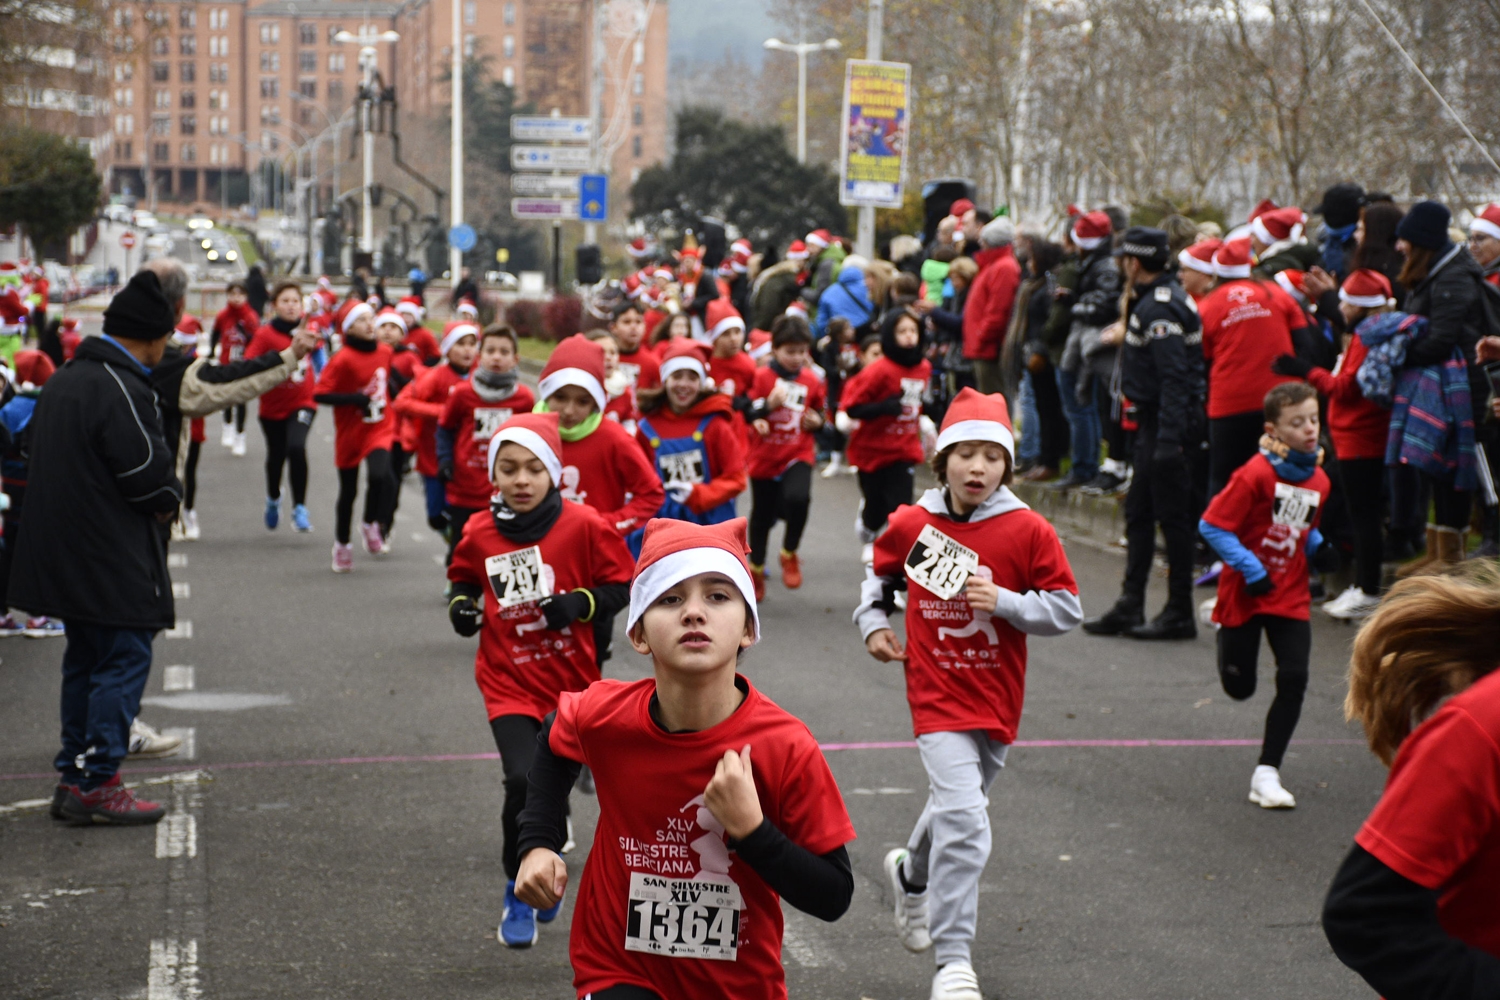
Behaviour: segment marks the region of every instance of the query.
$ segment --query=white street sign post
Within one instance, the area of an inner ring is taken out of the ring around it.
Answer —
[[[578,196],[580,175],[574,174],[562,174],[558,175],[517,173],[511,175],[511,195],[522,197],[547,197],[574,198]]]
[[[585,146],[542,146],[517,144],[511,147],[511,163],[514,170],[561,170],[584,171],[590,167],[590,150]]]
[[[547,198],[511,198],[511,214],[516,219],[535,219],[556,221],[573,220],[578,219],[578,202],[576,198],[569,199]]]
[[[590,142],[592,135],[590,119],[586,117],[564,117],[511,115],[511,137],[515,140],[549,142]]]

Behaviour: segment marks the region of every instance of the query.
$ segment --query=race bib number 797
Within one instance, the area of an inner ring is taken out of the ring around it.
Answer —
[[[734,961],[737,955],[740,914],[744,904],[739,888],[733,881],[709,881],[674,879],[634,871],[630,880],[625,949],[670,957]]]
[[[979,569],[979,560],[976,552],[957,542],[929,524],[923,527],[906,558],[905,569],[909,579],[942,600],[952,600],[963,590],[968,577]]]

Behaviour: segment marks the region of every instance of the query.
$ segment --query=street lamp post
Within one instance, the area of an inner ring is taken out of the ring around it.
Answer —
[[[765,49],[794,53],[797,57],[798,71],[797,126],[797,158],[799,163],[806,163],[806,64],[808,55],[815,52],[836,50],[842,47],[838,39],[831,38],[819,43],[786,43],[772,37],[763,43]]]
[[[463,141],[464,116],[463,97],[463,64],[464,58],[460,0],[451,0],[451,82],[450,185],[451,189],[450,214],[450,228],[455,228],[464,222],[464,164]],[[450,242],[449,252],[450,287],[456,288],[460,281],[463,253]]]
[[[363,156],[362,219],[360,250],[365,253],[374,253],[372,189],[374,183],[373,160],[374,155],[373,108],[375,99],[374,88],[378,60],[376,44],[381,42],[392,43],[399,40],[399,34],[392,30],[377,33],[373,25],[364,24],[357,35],[345,30],[337,32],[334,39],[337,43],[359,43],[359,64],[363,74],[362,103]]]

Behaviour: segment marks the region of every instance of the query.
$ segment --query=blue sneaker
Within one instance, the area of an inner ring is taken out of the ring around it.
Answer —
[[[534,945],[538,936],[535,910],[527,904],[518,900],[514,893],[515,883],[508,880],[505,893],[505,905],[497,935],[501,943],[510,948],[522,948]]]
[[[279,523],[281,508],[281,502],[280,498],[267,498],[265,507],[264,522],[268,530],[273,530],[277,528]]]
[[[548,909],[535,911],[537,923],[551,923],[557,918],[562,906],[563,900],[559,899],[558,903]]]
[[[310,520],[310,516],[307,508],[305,504],[296,504],[293,509],[292,516],[292,520],[295,531],[302,533],[310,533],[313,529]]]

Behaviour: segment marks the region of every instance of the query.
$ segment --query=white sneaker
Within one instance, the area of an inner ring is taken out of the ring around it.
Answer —
[[[843,458],[842,453],[832,451],[828,464],[822,472],[821,477],[825,479],[830,479],[841,474],[843,466]]]
[[[226,448],[231,448],[235,445],[236,434],[232,423],[226,422],[223,427],[221,438],[221,445]]]
[[[944,966],[938,970],[934,977],[930,996],[931,1000],[983,1000],[972,965],[964,961],[957,961]]]
[[[559,853],[564,854],[571,853],[576,847],[576,843],[571,816],[566,819],[566,840]]]
[[[1249,800],[1265,809],[1293,809],[1296,804],[1294,797],[1281,785],[1278,769],[1267,765],[1258,765],[1253,772]]]
[[[873,564],[873,542],[868,542],[862,545],[861,554],[861,563],[868,566]]]
[[[902,944],[908,951],[921,952],[929,949],[932,945],[929,929],[928,895],[925,891],[919,894],[911,894],[907,892],[901,882],[899,873],[909,853],[906,848],[895,848],[888,852],[884,859],[884,868],[894,899],[894,914],[898,932]]]
[[[180,518],[172,523],[170,531],[170,537],[172,541],[181,541],[185,540],[185,529],[183,520]]]
[[[196,541],[200,539],[200,530],[196,510],[190,509],[183,512],[181,520],[183,531],[184,539],[188,541]]]
[[[246,435],[243,431],[234,435],[234,440],[232,446],[232,455],[239,457],[245,456],[247,452],[247,446]]]
[[[1356,585],[1352,585],[1337,598],[1322,605],[1321,609],[1332,618],[1345,621],[1361,620],[1369,616],[1380,604],[1380,597],[1366,593]]]
[[[1198,606],[1198,619],[1201,627],[1217,629],[1219,624],[1213,621],[1213,616],[1217,602],[1217,596],[1204,599]]]
[[[133,758],[157,758],[175,755],[180,751],[182,741],[180,737],[164,736],[147,724],[136,718],[131,724],[128,757]]]

